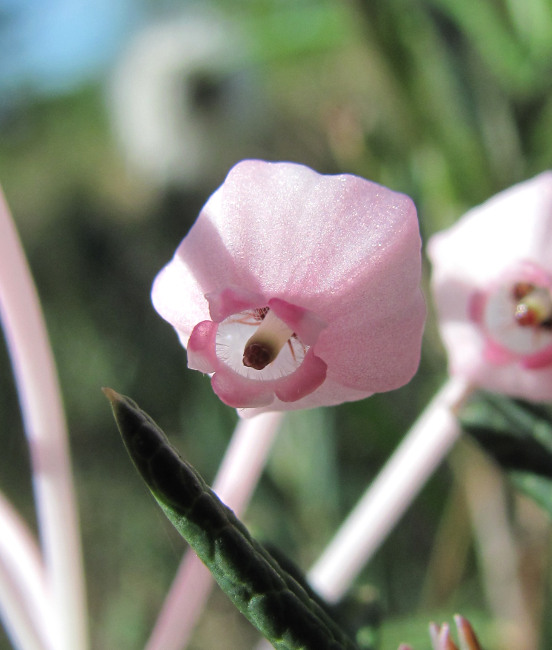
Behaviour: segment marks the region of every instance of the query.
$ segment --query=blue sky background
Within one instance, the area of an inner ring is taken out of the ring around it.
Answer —
[[[143,19],[145,11],[142,0],[0,0],[0,92],[5,93],[15,88],[23,89],[27,92],[54,94],[69,91],[84,82],[100,75],[113,61],[127,38]]]

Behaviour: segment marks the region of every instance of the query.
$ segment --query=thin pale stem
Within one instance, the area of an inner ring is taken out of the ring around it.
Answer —
[[[539,646],[536,621],[528,604],[528,595],[520,578],[520,552],[509,516],[509,506],[505,486],[505,480],[501,472],[481,454],[471,449],[465,449],[459,463],[460,480],[466,496],[474,534],[475,548],[478,558],[483,586],[490,608],[494,612],[496,620],[507,621],[511,623],[505,633],[504,646],[511,648],[522,647],[526,650],[536,650]]]
[[[0,190],[0,314],[11,358],[29,446],[39,527],[48,583],[55,615],[51,624],[58,638],[57,647],[61,650],[84,650],[87,646],[87,631],[83,565],[81,555],[78,520],[69,454],[66,425],[55,366],[36,290],[18,237],[3,196]]]
[[[454,412],[471,392],[472,388],[460,379],[452,378],[440,390],[423,412],[386,465],[368,489],[309,573],[308,580],[315,590],[329,602],[338,602],[348,589],[354,579],[398,521],[428,479],[459,437],[460,431]]]
[[[213,489],[224,503],[230,507],[239,518],[244,511],[257,484],[284,414],[273,412],[259,415],[251,419],[239,421],[213,484]],[[211,589],[212,581],[210,573],[192,551],[188,551],[185,555],[166,599],[147,646],[147,650],[179,650],[185,646],[200,615]]]
[[[55,644],[48,625],[51,620],[50,600],[47,590],[45,573],[39,549],[33,536],[25,523],[4,496],[0,492],[0,580],[0,608],[9,634],[15,647],[24,648],[43,648],[49,650],[55,650]]]

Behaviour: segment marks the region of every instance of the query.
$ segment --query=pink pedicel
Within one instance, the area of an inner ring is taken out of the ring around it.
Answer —
[[[432,237],[427,248],[433,265],[432,288],[438,314],[441,334],[448,354],[451,373],[465,378],[478,387],[534,401],[548,401],[552,399],[552,172],[545,173],[502,192],[468,213],[449,229]]]
[[[322,175],[300,164],[250,160],[239,163],[231,170],[222,186],[212,195],[172,259],[156,277],[151,296],[157,312],[175,328],[188,353],[188,366],[211,375],[212,387],[222,401],[240,410],[240,415],[251,416],[263,411],[309,408],[362,399],[376,392],[396,389],[409,381],[418,368],[425,307],[419,284],[421,271],[419,226],[414,205],[409,197],[353,175]]]

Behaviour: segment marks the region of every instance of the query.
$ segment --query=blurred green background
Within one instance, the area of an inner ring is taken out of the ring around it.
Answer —
[[[497,191],[552,166],[552,3],[548,0],[303,0],[229,0],[210,3],[129,0],[119,3],[46,0],[41,4],[10,0],[0,9],[0,178],[36,279],[56,357],[69,423],[87,573],[93,649],[131,650],[143,647],[184,549],[129,462],[100,387],[106,385],[131,396],[157,420],[183,454],[211,480],[236,422],[235,412],[218,401],[204,376],[186,369],[186,358],[171,328],[155,314],[148,295],[155,273],[167,262],[206,200],[234,162],[246,157],[299,161],[326,173],[352,172],[411,195],[417,204],[424,239]],[[504,486],[491,465],[468,443],[462,443],[432,479],[362,575],[383,612],[381,650],[394,650],[401,640],[428,649],[427,621],[449,619],[456,610],[473,619],[486,648],[536,650],[552,647],[550,623],[545,617],[550,538],[547,523],[537,509]],[[245,520],[255,535],[280,547],[303,568],[308,567],[446,376],[446,363],[430,312],[420,372],[406,388],[354,404],[290,415]],[[522,576],[536,638],[519,642],[517,634],[527,628],[496,606],[481,550],[483,532],[474,523],[465,484],[494,479],[506,501],[509,526],[525,569]],[[6,347],[0,349],[0,407],[2,435],[0,486],[36,528],[27,453]],[[189,648],[237,650],[254,646],[256,634],[219,593],[215,591]]]

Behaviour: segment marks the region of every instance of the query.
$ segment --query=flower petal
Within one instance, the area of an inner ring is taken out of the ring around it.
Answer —
[[[327,366],[322,360],[315,356],[312,349],[310,349],[297,371],[285,379],[275,382],[275,393],[279,400],[283,402],[295,402],[307,396],[319,387],[324,381],[326,377]]]
[[[199,322],[210,318],[209,305],[189,265],[176,254],[173,259],[159,272],[154,281],[151,295],[153,304],[157,312],[176,329],[185,347],[194,327]]]
[[[218,325],[210,321],[202,321],[196,325],[190,337],[187,348],[188,364],[189,368],[208,374],[215,372],[219,364],[215,351],[216,349],[216,337]]]
[[[327,376],[321,386],[311,393],[304,397],[294,402],[284,402],[277,398],[272,402],[270,406],[265,408],[245,408],[237,410],[241,418],[249,418],[264,412],[277,410],[280,411],[287,411],[337,405],[347,401],[355,401],[364,399],[371,396],[373,393],[364,392],[344,387]]]
[[[420,359],[420,343],[425,317],[425,304],[420,292],[416,291],[410,298],[410,302],[405,302],[398,311],[383,318],[374,317],[357,323],[341,319],[333,323],[322,332],[314,352],[328,364],[330,376],[343,385],[369,392],[378,392],[395,389],[407,383],[416,372]]]
[[[468,620],[459,615],[455,615],[454,618],[458,633],[461,646],[461,650],[481,650],[481,647],[474,631]]]
[[[538,369],[547,367],[552,364],[552,347],[550,346],[532,355],[527,356],[521,359],[520,363],[523,368],[528,369]]]
[[[219,291],[206,294],[206,298],[209,304],[209,308],[212,320],[216,322],[220,322],[233,314],[239,313],[249,309],[253,309],[266,306],[266,299],[261,295],[239,287],[229,286]]]
[[[476,286],[484,286],[517,262],[527,259],[549,271],[551,263],[549,244],[552,240],[552,172],[548,171],[532,179],[516,185],[498,194],[479,206],[469,211],[454,226],[443,232],[433,235],[428,244],[428,254],[433,261],[438,260],[438,274],[457,275],[459,271],[464,281]]]
[[[217,372],[213,375],[211,382],[214,391],[224,403],[235,408],[257,408],[271,405],[274,399],[274,390],[271,382],[254,381],[241,377],[235,373],[221,366]]]
[[[326,323],[319,318],[314,314],[302,308],[277,298],[269,300],[268,305],[280,319],[286,323],[299,337],[304,344],[310,346],[315,344],[321,331],[326,327]]]

